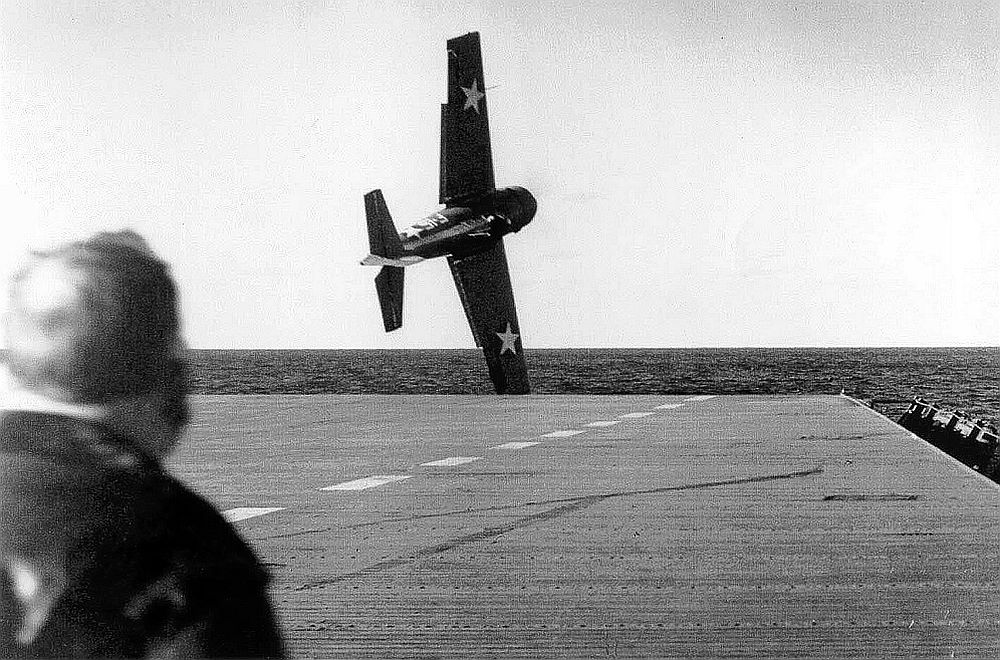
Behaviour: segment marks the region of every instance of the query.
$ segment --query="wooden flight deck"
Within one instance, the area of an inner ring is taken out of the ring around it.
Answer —
[[[996,485],[849,398],[833,396],[311,396],[194,396],[194,424],[170,468],[226,513],[273,573],[273,600],[295,657],[980,657],[1000,654],[1000,593],[995,576],[1000,548],[1000,493]]]

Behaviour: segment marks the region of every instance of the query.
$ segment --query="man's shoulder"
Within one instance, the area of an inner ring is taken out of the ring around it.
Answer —
[[[268,577],[255,554],[212,504],[152,462],[122,460],[112,452],[64,450],[87,436],[57,423],[42,431],[51,434],[67,433],[62,448],[22,442],[0,433],[0,556],[22,558],[42,576],[55,576],[63,595],[36,643],[60,656],[66,644],[88,641],[93,630],[75,630],[73,610],[101,611],[110,617],[106,625],[132,631],[129,644],[139,644],[139,640],[160,640],[172,648],[191,650],[187,655],[280,655],[281,643],[267,596]]]
[[[139,459],[112,451],[106,444],[101,445],[99,434],[87,426],[57,416],[21,413],[3,415],[0,419],[0,548],[30,554],[38,544],[56,551],[80,539],[92,536],[91,530],[99,527],[122,528],[125,514],[139,490],[138,485],[147,479],[148,468]]]
[[[161,472],[155,483],[158,493],[141,499],[142,505],[137,512],[144,525],[138,535],[141,540],[138,546],[148,573],[139,582],[143,585],[126,605],[126,610],[135,620],[148,621],[161,617],[165,602],[174,613],[172,633],[166,635],[175,652],[184,655],[279,657],[283,655],[281,638],[267,593],[269,576],[250,547],[208,501],[168,474]],[[193,626],[184,622],[199,622]]]
[[[147,494],[139,499],[136,505],[136,514],[142,529],[141,533],[155,543],[162,543],[181,556],[177,559],[182,565],[198,566],[198,572],[216,571],[215,578],[220,579],[235,572],[253,574],[262,581],[266,581],[266,576],[255,555],[247,544],[211,503],[166,472],[161,472],[142,485]]]
[[[222,563],[234,570],[260,572],[253,552],[210,503],[161,468],[159,464],[132,451],[119,440],[88,424],[46,415],[31,415],[0,420],[0,535],[2,544],[27,545],[44,542],[48,547],[86,542],[100,546],[91,549],[118,552],[152,551],[160,563]]]

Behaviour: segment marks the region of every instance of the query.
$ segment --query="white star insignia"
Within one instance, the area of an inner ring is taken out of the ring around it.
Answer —
[[[502,346],[500,352],[501,355],[508,350],[516,355],[515,340],[520,336],[517,334],[512,332],[511,324],[508,321],[506,328],[506,332],[502,333],[496,332],[495,334],[502,340]]]
[[[462,91],[466,94],[466,100],[462,110],[466,110],[472,107],[479,115],[479,110],[478,105],[481,99],[485,98],[485,94],[477,89],[478,81],[474,79],[470,88],[461,87]]]

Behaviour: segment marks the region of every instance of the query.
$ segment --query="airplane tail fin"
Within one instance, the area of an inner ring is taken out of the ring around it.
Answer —
[[[385,331],[390,332],[399,328],[402,324],[403,291],[404,281],[404,267],[383,266],[375,279],[376,288],[382,313]]]
[[[378,257],[396,258],[403,254],[402,243],[396,230],[381,191],[377,189],[370,192],[364,196],[371,255]]]

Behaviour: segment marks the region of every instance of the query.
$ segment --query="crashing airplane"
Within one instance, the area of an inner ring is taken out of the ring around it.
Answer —
[[[397,233],[380,189],[364,195],[371,253],[360,263],[383,267],[374,280],[387,333],[402,326],[404,267],[432,258],[446,256],[475,341],[485,355],[491,379],[499,394],[525,394],[530,390],[502,236],[520,230],[533,219],[537,208],[534,196],[522,187],[495,188],[479,33],[471,33],[447,41],[448,65],[448,103],[442,105],[440,177],[440,201],[445,207],[401,232]]]

